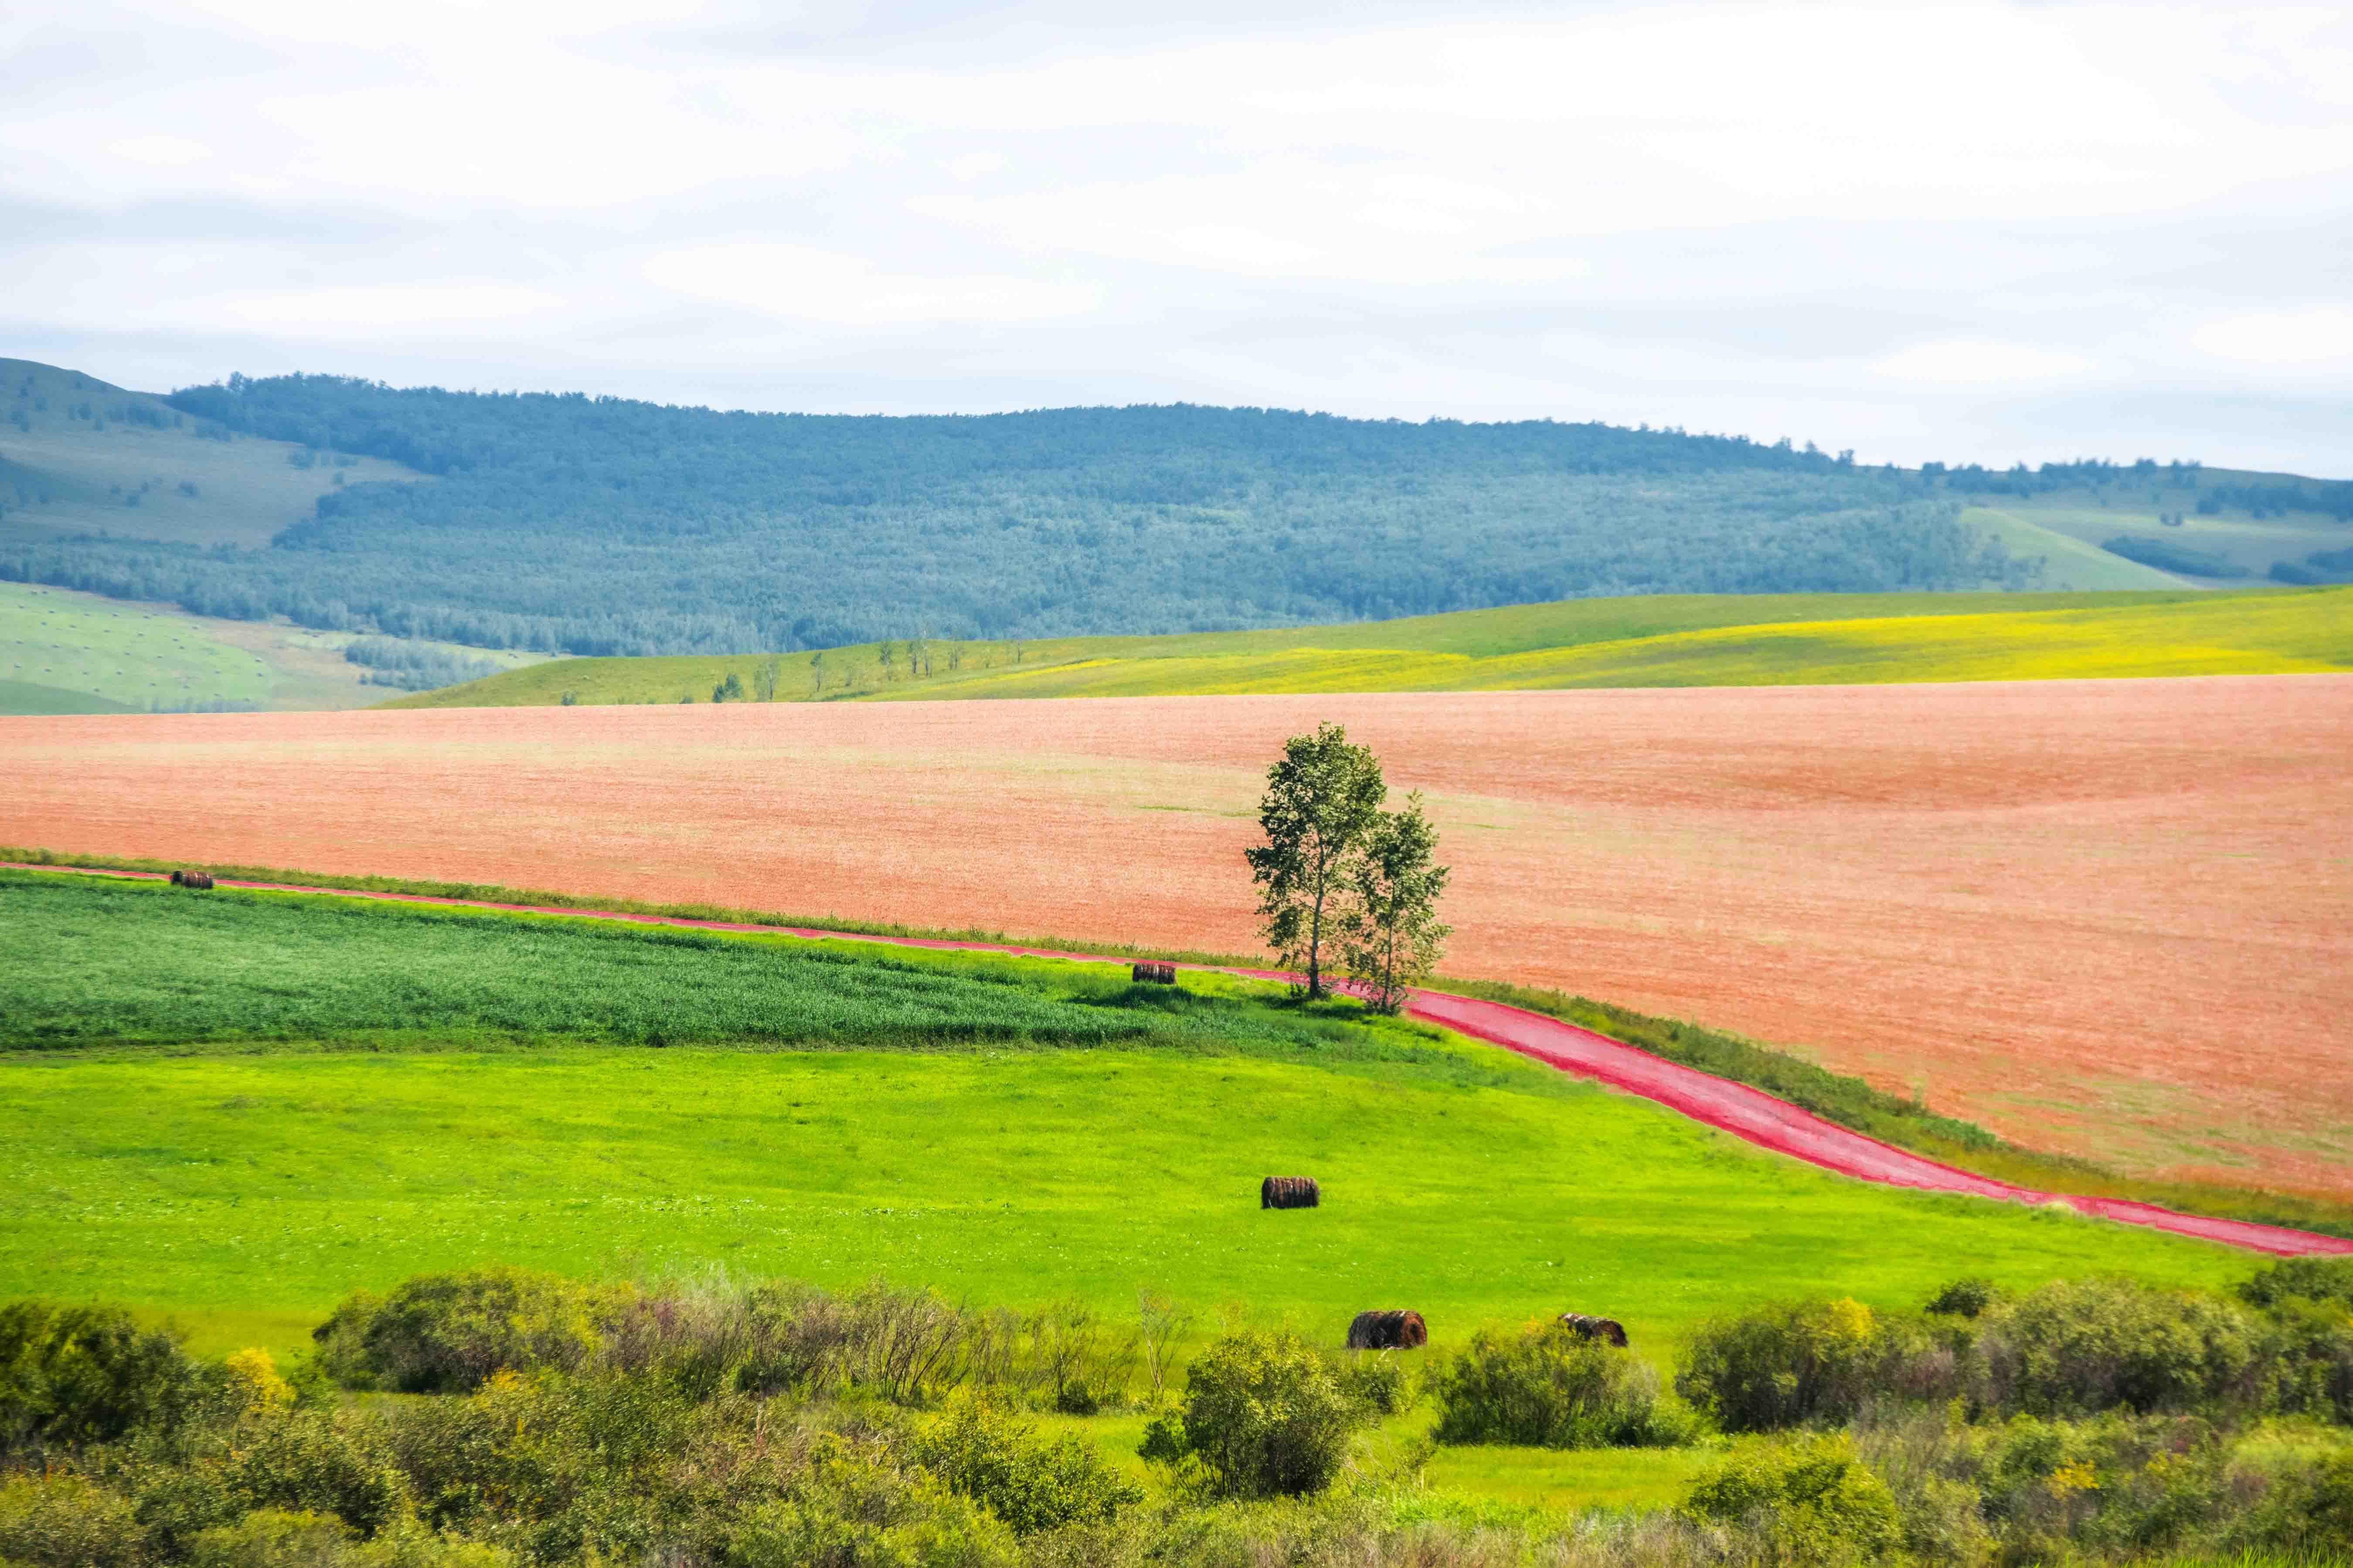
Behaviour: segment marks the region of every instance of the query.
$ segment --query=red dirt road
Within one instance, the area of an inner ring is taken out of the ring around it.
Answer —
[[[2033,1146],[2077,1153],[2142,1174],[2181,1173],[2353,1197],[2353,675],[2012,684],[909,704],[752,705],[0,720],[0,844],[540,887],[662,902],[705,901],[842,919],[1241,952],[1255,946],[1241,859],[1264,767],[1284,735],[1333,718],[1380,751],[1394,785],[1425,791],[1452,867],[1451,971],[1573,990],[1788,1046]]]
[[[2034,1191],[1946,1165],[1829,1121],[1751,1087],[1714,1077],[1549,1016],[1491,1001],[1421,990],[1409,1010],[1413,1016],[1651,1100],[1763,1148],[1797,1158],[1842,1175],[1881,1184],[2028,1204],[2063,1203],[2089,1215],[2280,1256],[2353,1255],[2353,1240],[2253,1223],[2185,1215],[2147,1204]],[[477,901],[231,880],[226,886],[467,907],[510,909],[587,919],[737,931],[777,932],[816,940],[846,934],[815,928],[769,926],[553,907],[499,905]],[[997,952],[1086,961],[1125,963],[1080,952],[974,942],[860,936],[855,940],[939,949]],[[161,880],[161,874],[96,871],[86,874]],[[1260,971],[1237,971],[1255,978],[1286,980],[1293,977]]]

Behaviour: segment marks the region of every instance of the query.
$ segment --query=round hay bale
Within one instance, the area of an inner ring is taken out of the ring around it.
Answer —
[[[1626,1331],[1621,1324],[1614,1320],[1571,1312],[1562,1314],[1558,1320],[1561,1324],[1587,1340],[1598,1340],[1625,1349],[1629,1342]]]
[[[1133,963],[1131,976],[1133,984],[1154,984],[1174,985],[1176,982],[1175,964],[1170,962],[1145,961]]]
[[[1354,1350],[1381,1350],[1419,1348],[1426,1345],[1428,1337],[1425,1320],[1419,1311],[1405,1310],[1380,1310],[1359,1312],[1352,1321],[1347,1337],[1347,1348]]]
[[[183,886],[185,873],[178,869],[174,869],[170,875],[170,881],[173,886]]]
[[[1313,1177],[1268,1176],[1262,1180],[1261,1193],[1261,1209],[1314,1208],[1320,1206],[1320,1185]]]

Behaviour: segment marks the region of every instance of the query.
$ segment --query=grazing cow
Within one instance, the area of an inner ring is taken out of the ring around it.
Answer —
[[[1314,1178],[1270,1176],[1263,1179],[1261,1193],[1262,1209],[1314,1208],[1320,1206],[1320,1186]]]
[[[1627,1347],[1629,1341],[1623,1326],[1618,1321],[1571,1312],[1561,1314],[1558,1322],[1586,1340],[1599,1340],[1620,1348]]]
[[[1356,1315],[1348,1330],[1347,1347],[1353,1350],[1377,1350],[1419,1348],[1427,1344],[1426,1322],[1419,1312],[1408,1310],[1366,1310]]]

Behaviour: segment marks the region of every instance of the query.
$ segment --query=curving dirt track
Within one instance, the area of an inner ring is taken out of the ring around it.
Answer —
[[[2034,1205],[2060,1202],[2089,1215],[2280,1256],[2353,1255],[2353,1240],[2259,1224],[2186,1215],[2147,1204],[2034,1191],[1948,1166],[1835,1124],[1754,1088],[1708,1075],[1557,1019],[1500,1003],[1423,990],[1409,1010],[1415,1016],[1651,1100],[1757,1145],[1847,1176],[1887,1184]],[[908,946],[1114,963],[1126,963],[1082,952],[978,942],[866,936],[805,927],[771,926],[566,908],[529,906],[225,879],[220,886],[531,912],[635,923],[784,934],[815,940],[842,937]],[[89,875],[161,880],[161,874],[92,870]],[[1292,977],[1262,971],[1237,970],[1248,977],[1282,981]],[[60,868],[10,865],[14,869],[57,870]]]

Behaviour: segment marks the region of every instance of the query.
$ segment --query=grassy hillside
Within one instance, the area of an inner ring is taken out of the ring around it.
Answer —
[[[1655,1343],[1714,1308],[1833,1285],[1871,1302],[1911,1302],[1958,1268],[2018,1284],[2103,1269],[2211,1285],[2253,1267],[2222,1250],[2051,1214],[1873,1188],[1761,1153],[1656,1109],[1419,1026],[1366,1019],[1345,1004],[1305,1014],[1271,989],[1188,975],[1185,996],[1131,985],[1115,967],[684,932],[8,873],[0,876],[0,940],[16,959],[0,977],[0,1291],[124,1298],[282,1342],[347,1289],[493,1259],[594,1275],[710,1267],[849,1284],[881,1272],[984,1301],[1029,1303],[1066,1294],[1124,1311],[1145,1287],[1239,1321],[1288,1321],[1326,1337],[1366,1304],[1415,1304],[1441,1338],[1572,1306],[1610,1311]],[[1326,1206],[1301,1215],[1260,1213],[1257,1178],[1293,1170],[1323,1179]]]
[[[2289,672],[2353,668],[2353,590],[2338,588],[2214,593],[2181,588],[2134,594],[1693,596],[1578,601],[1352,626],[1149,638],[1077,638],[1023,643],[865,645],[776,659],[775,700],[1173,695],[1197,693],[1556,689],[1576,687],[1854,683]],[[439,707],[705,701],[733,675],[743,696],[757,699],[768,660],[746,656],[570,660],[395,700],[389,707]]]
[[[193,616],[165,605],[131,604],[64,589],[0,582],[0,715],[237,709],[280,710],[343,709],[370,705],[385,695],[387,685],[362,683],[369,670],[344,657],[356,634],[313,631],[280,623],[243,622]],[[539,662],[544,656],[452,648],[446,645],[410,645],[425,654],[507,667]]]
[[[85,374],[22,360],[0,359],[0,541],[100,533],[195,546],[264,547],[277,532],[314,514],[319,499],[352,483],[415,481],[425,478],[397,463],[349,454],[317,455],[302,445],[236,432],[170,406],[161,397],[125,390]]]

